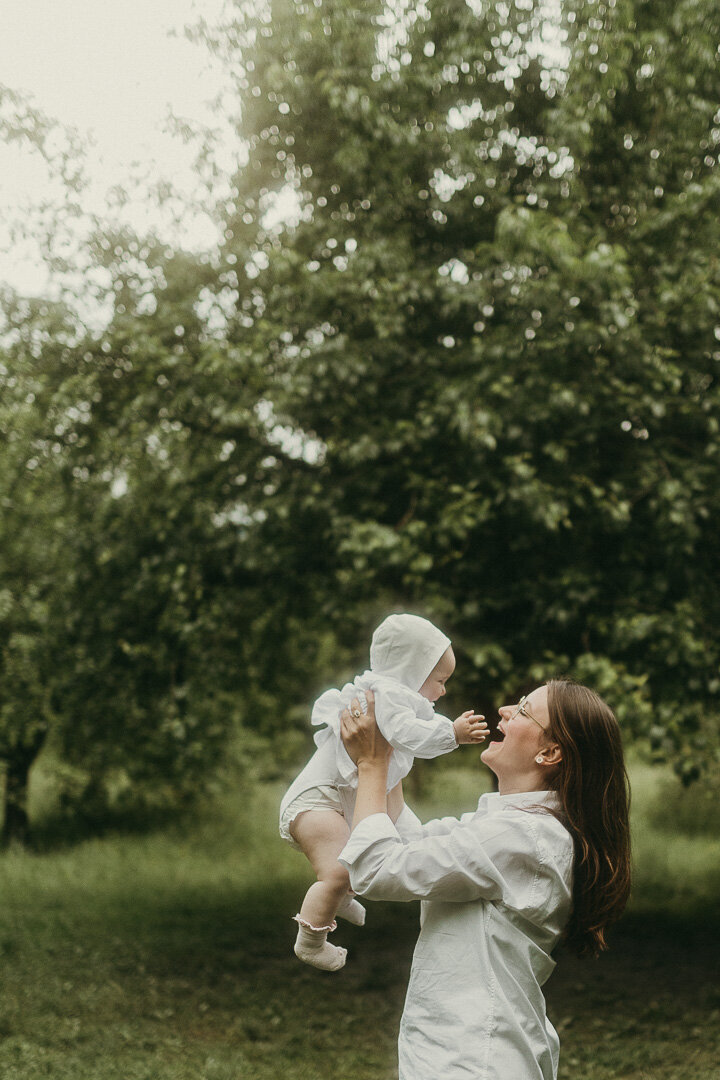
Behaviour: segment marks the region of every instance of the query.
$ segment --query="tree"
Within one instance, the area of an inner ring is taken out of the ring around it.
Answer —
[[[477,6],[458,1],[411,6],[278,3],[241,11],[214,41],[236,62],[250,162],[235,178],[236,208],[227,221],[223,285],[233,287],[237,313],[228,320],[227,338],[264,372],[258,387],[279,425],[312,454],[306,469],[293,469],[277,454],[269,499],[259,477],[251,501],[266,516],[258,529],[287,567],[301,550],[303,582],[333,582],[326,618],[342,632],[349,608],[370,596],[373,611],[392,603],[421,605],[451,624],[491,696],[557,668],[569,668],[599,684],[638,733],[651,733],[687,779],[717,756],[715,497],[717,222],[711,213],[717,191],[717,13],[710,5],[586,4],[565,7],[561,27],[570,50],[567,69],[552,63],[537,44],[548,16],[539,4]],[[297,223],[283,227],[268,220],[274,197],[290,188],[298,203]],[[658,71],[649,78],[647,55],[663,52]],[[688,222],[699,213],[704,231],[689,237]],[[674,47],[664,48],[668,23],[675,28]]]
[[[5,771],[3,841],[23,840],[28,832],[27,791],[29,770],[44,745],[53,722],[50,683],[53,664],[49,654],[51,601],[63,570],[62,532],[64,495],[57,459],[58,444],[53,440],[37,403],[45,398],[44,370],[55,363],[74,330],[64,305],[47,301],[25,302],[6,291],[3,298],[5,344],[0,363],[0,543],[0,755]]]
[[[112,317],[103,331],[45,338],[22,355],[28,379],[42,372],[43,404],[35,409],[54,437],[22,436],[49,479],[47,523],[57,514],[55,580],[34,616],[50,662],[48,708],[67,759],[85,763],[103,791],[121,776],[130,797],[185,798],[213,773],[233,736],[264,740],[278,759],[295,754],[314,690],[363,661],[371,625],[393,606],[423,611],[451,631],[460,655],[457,689],[484,710],[519,687],[564,669],[593,684],[613,703],[632,737],[650,740],[687,781],[718,760],[717,591],[718,272],[717,151],[720,138],[715,50],[719,16],[707,0],[669,7],[636,1],[564,4],[557,22],[543,4],[442,2],[350,5],[334,0],[237,5],[225,27],[200,31],[237,74],[238,128],[248,154],[214,209],[225,240],[200,257],[105,226],[86,251]]]

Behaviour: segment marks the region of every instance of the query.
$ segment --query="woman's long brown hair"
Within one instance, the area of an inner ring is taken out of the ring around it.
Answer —
[[[610,707],[593,690],[568,680],[553,680],[548,683],[549,735],[561,747],[562,761],[553,784],[562,804],[561,817],[573,836],[575,852],[572,911],[563,939],[579,955],[597,955],[606,948],[605,929],[622,915],[629,896],[631,877],[629,811],[630,794],[619,725]]]

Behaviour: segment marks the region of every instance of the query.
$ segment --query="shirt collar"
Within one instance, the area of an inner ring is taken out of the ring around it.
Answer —
[[[504,795],[495,792],[487,793],[481,796],[478,805],[479,810],[484,810],[488,813],[493,813],[508,807],[546,806],[551,809],[560,809],[560,800],[557,792],[549,790],[542,790],[538,791],[521,792]]]

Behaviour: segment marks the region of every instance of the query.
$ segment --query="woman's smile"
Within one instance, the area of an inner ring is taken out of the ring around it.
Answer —
[[[493,730],[489,738],[488,749],[493,745],[497,747],[503,744],[508,733],[505,725],[505,718],[501,718]]]

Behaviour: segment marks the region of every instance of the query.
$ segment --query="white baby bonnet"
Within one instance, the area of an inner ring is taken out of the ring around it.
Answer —
[[[428,720],[434,717],[434,704],[419,694],[419,690],[451,643],[450,639],[428,620],[411,614],[395,614],[387,617],[374,632],[371,643],[370,656],[371,668],[340,689],[329,689],[318,698],[313,707],[311,721],[314,726],[328,725],[313,736],[318,749],[333,735],[337,741],[336,764],[339,775],[346,784],[357,786],[357,768],[345,749],[341,736],[339,714],[356,697],[365,705],[364,692],[369,689],[384,696],[389,705],[411,707],[419,718]],[[388,790],[392,789],[411,769],[414,758],[412,754],[394,748],[388,772]],[[379,727],[383,726],[379,716]]]
[[[396,679],[411,690],[418,691],[451,643],[450,639],[427,619],[410,614],[394,614],[387,617],[373,633],[370,652],[370,668],[372,673]]]

